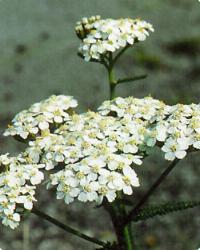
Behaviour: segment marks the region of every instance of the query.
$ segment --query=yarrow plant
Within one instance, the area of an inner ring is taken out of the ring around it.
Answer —
[[[151,97],[138,98],[130,97],[124,98],[115,96],[115,89],[118,84],[141,79],[146,75],[120,79],[115,79],[114,66],[125,50],[146,39],[150,32],[154,31],[152,25],[139,19],[101,19],[99,15],[89,18],[83,18],[77,25],[75,29],[81,43],[78,54],[87,61],[92,61],[103,64],[107,70],[110,88],[110,100],[104,101],[96,111],[90,111],[80,114],[76,112],[77,102],[73,97],[61,95],[48,97],[48,99],[32,105],[29,109],[23,111],[16,115],[4,133],[4,136],[12,136],[16,139],[27,144],[26,149],[16,157],[5,154],[0,156],[0,218],[3,224],[13,229],[18,226],[25,211],[29,211],[43,218],[69,232],[100,246],[105,250],[111,249],[126,250],[137,249],[130,224],[137,221],[144,220],[157,215],[163,215],[171,212],[198,206],[200,202],[179,202],[175,204],[165,204],[155,207],[143,207],[147,200],[181,159],[185,158],[188,152],[200,150],[200,104],[183,105],[179,104],[171,106]],[[67,205],[76,200],[83,202],[92,202],[98,206],[103,206],[110,215],[116,235],[116,243],[104,242],[86,235],[58,221],[36,208],[36,188],[45,180],[47,189],[54,188],[56,191],[56,199],[63,199]],[[127,196],[132,196],[141,184],[136,170],[150,154],[155,147],[159,147],[165,159],[171,163],[142,198],[133,208],[127,208]]]

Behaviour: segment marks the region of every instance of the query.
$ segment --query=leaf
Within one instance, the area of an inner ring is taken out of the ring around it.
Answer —
[[[148,206],[143,209],[140,210],[139,214],[135,217],[133,221],[136,222],[146,220],[152,218],[156,216],[162,216],[167,215],[170,213],[188,209],[200,206],[200,201],[181,201],[179,202],[169,202],[164,204],[158,205],[153,206],[155,205]]]
[[[145,73],[144,75],[140,75],[132,77],[122,78],[124,79],[119,79],[117,80],[117,84],[128,83],[126,82],[131,82],[144,79],[148,77],[147,76]]]

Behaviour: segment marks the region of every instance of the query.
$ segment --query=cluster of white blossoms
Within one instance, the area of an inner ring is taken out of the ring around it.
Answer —
[[[54,133],[44,137],[38,137],[35,141],[31,142],[27,151],[30,158],[34,159],[34,162],[39,162],[45,165],[47,170],[60,167],[63,168],[50,176],[50,180],[48,187],[52,185],[57,185],[57,199],[63,198],[67,204],[71,202],[76,198],[82,202],[93,201],[100,203],[105,196],[111,202],[115,200],[118,191],[122,191],[126,194],[132,194],[132,188],[139,186],[139,181],[135,172],[132,167],[135,165],[141,165],[143,156],[138,154],[138,145],[143,138],[143,135],[135,137],[128,132],[125,123],[124,125],[115,118],[108,116],[103,116],[97,113],[90,111],[80,115],[75,114],[58,129]],[[140,129],[142,125],[136,124],[135,129]],[[134,137],[137,142],[135,144]]]
[[[166,105],[162,102],[149,97],[143,99],[139,99],[131,97],[127,98],[117,98],[111,101],[105,101],[99,109],[100,114],[105,115],[113,115],[123,119],[126,118],[134,121],[140,119],[147,122],[146,131],[146,146],[152,147],[156,145],[160,147],[165,154],[165,160],[173,161],[175,158],[179,159],[183,159],[187,155],[187,151],[190,151],[200,149],[200,104],[195,104],[187,105],[179,104],[171,106]]]
[[[5,155],[0,156],[0,217],[4,224],[13,228],[19,224],[20,216],[16,209],[20,206],[31,211],[35,197],[35,188],[44,178],[44,171],[49,171],[47,175],[47,188],[55,187],[57,199],[63,199],[67,205],[76,199],[82,202],[95,202],[100,203],[105,199],[112,203],[116,198],[119,191],[130,196],[136,187],[140,185],[136,172],[137,166],[142,164],[144,158],[151,153],[151,149],[158,145],[164,153],[166,160],[183,159],[190,150],[200,149],[200,105],[195,104],[187,105],[178,104],[173,106],[169,106],[158,100],[148,97],[141,99],[131,97],[125,98],[116,98],[111,101],[105,101],[96,112],[89,111],[81,114],[69,111],[78,104],[72,97],[55,96],[45,101],[32,106],[28,111],[24,111],[23,120],[17,123],[15,118],[12,126],[18,131],[25,131],[26,120],[37,121],[33,127],[38,128],[38,132],[31,139],[25,152],[16,157]],[[38,116],[46,117],[47,109],[53,115],[44,131],[39,127]],[[56,118],[58,113],[51,110],[62,110],[62,121]],[[53,104],[45,105],[52,98],[55,102],[55,109]],[[35,116],[31,114],[30,110],[35,110]],[[40,107],[38,112],[32,107]],[[8,132],[12,135],[21,134]],[[64,105],[61,100],[67,100]]]
[[[53,95],[46,100],[38,103],[33,104],[28,110],[25,110],[16,115],[12,121],[12,125],[8,125],[8,129],[4,133],[5,136],[11,135],[12,136],[16,136],[22,139],[29,139],[34,138],[39,135],[43,132],[50,131],[58,125],[62,123],[69,118],[69,114],[73,108],[77,107],[77,101],[70,96],[66,96],[62,95],[57,96]]]
[[[137,144],[133,143],[134,137],[126,131],[126,126],[123,126],[116,118],[107,116],[104,117],[97,113],[93,112],[88,112],[82,115],[75,115],[55,132],[65,140],[47,149],[47,154],[43,156],[54,162],[64,162],[64,169],[50,176],[50,185],[57,185],[57,199],[63,198],[67,204],[71,202],[76,198],[82,202],[93,201],[101,203],[105,196],[109,202],[114,201],[117,196],[117,192],[121,191],[125,194],[131,195],[133,191],[132,188],[139,186],[139,181],[135,172],[133,166],[142,164],[142,155],[137,154],[138,150]],[[141,140],[138,136],[136,140]],[[138,130],[140,125],[138,123]]]
[[[33,206],[33,202],[36,201],[35,195],[35,191],[36,185],[40,184],[44,178],[44,174],[39,170],[45,166],[42,164],[34,164],[30,158],[26,154],[22,155],[22,154],[17,157],[11,157],[7,154],[0,156],[0,209],[0,218],[3,224],[13,229],[19,225],[20,218],[20,214],[17,210],[19,207],[27,210],[31,210]]]
[[[134,19],[128,18],[122,19],[113,20],[115,19],[103,19],[99,16],[93,16],[89,18],[83,18],[79,23],[78,21],[75,29],[77,35],[81,40],[82,42],[79,48],[79,52],[82,57],[87,61],[94,60],[101,61],[102,57],[106,56],[107,53],[111,52],[113,53],[118,50],[127,46],[131,46],[137,42],[146,40],[145,39],[149,36],[149,32],[153,32],[154,30],[151,24],[145,21],[138,19]]]

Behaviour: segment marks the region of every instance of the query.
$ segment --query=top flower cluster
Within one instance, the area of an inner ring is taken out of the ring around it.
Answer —
[[[89,18],[83,18],[77,25],[75,29],[78,37],[82,40],[82,42],[79,48],[80,55],[87,61],[93,60],[100,61],[110,52],[114,53],[116,51],[127,46],[131,46],[135,43],[139,41],[144,41],[149,34],[150,30],[152,33],[154,30],[151,24],[145,21],[138,19],[134,19],[128,18],[122,19],[113,20],[115,19],[103,19],[99,16],[93,16]]]

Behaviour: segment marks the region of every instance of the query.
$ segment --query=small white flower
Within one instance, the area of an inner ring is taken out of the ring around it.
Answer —
[[[123,170],[124,177],[123,178],[124,184],[123,191],[124,193],[129,195],[132,194],[132,185],[133,187],[137,187],[141,184],[139,184],[139,180],[134,170],[130,167],[127,167],[123,168]]]
[[[17,213],[13,213],[15,214],[7,214],[7,217],[4,217],[2,221],[2,222],[5,226],[9,226],[11,229],[15,229],[19,224],[20,219],[20,215]]]
[[[172,161],[176,158],[181,159],[183,159],[187,154],[186,150],[188,149],[188,145],[182,144],[180,144],[176,141],[172,139],[168,139],[162,148],[162,152],[163,150],[165,153],[165,159],[171,161]]]
[[[41,183],[41,182],[44,178],[44,174],[42,172],[35,169],[36,170],[32,170],[30,174],[30,181],[32,185],[36,185],[40,183]]]

